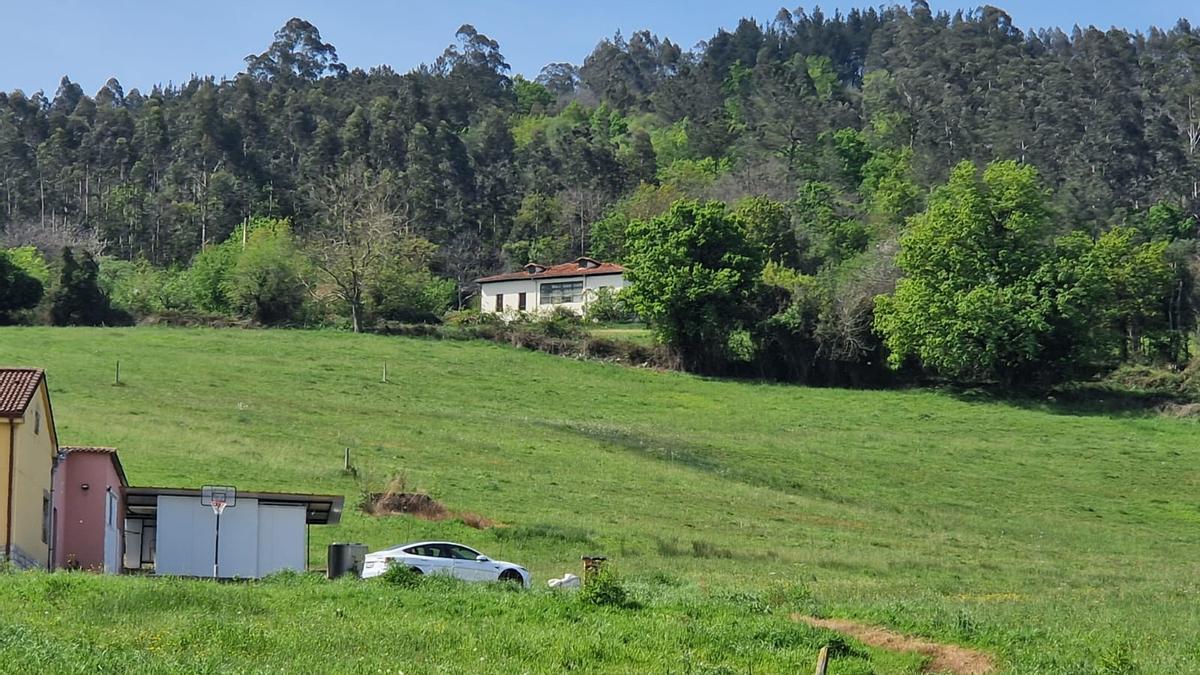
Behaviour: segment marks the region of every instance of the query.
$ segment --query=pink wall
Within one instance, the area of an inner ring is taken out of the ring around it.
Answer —
[[[115,455],[107,452],[83,451],[75,450],[68,453],[55,472],[54,485],[54,501],[56,521],[55,544],[53,556],[55,570],[70,566],[100,572],[104,570],[105,523],[107,491],[112,489],[118,495],[117,529],[123,552],[124,506],[124,490],[115,463]]]

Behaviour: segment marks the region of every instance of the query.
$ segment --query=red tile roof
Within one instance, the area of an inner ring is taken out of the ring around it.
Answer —
[[[33,399],[39,384],[44,380],[44,370],[35,368],[0,368],[0,417],[9,418],[22,417]]]
[[[476,283],[485,283],[516,280],[601,275],[621,274],[625,272],[625,268],[617,264],[597,261],[589,258],[580,258],[573,261],[548,267],[529,265],[522,271],[504,273],[476,279]],[[590,267],[583,266],[588,263],[595,264]]]

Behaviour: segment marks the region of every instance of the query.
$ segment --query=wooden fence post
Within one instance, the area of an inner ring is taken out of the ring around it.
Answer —
[[[825,646],[820,649],[816,666],[815,675],[826,675],[827,671],[829,647]]]

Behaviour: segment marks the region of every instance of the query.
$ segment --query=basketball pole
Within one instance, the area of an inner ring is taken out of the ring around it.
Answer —
[[[214,551],[213,576],[214,580],[219,579],[219,548],[220,530],[221,514],[222,508],[216,514],[215,540]]]

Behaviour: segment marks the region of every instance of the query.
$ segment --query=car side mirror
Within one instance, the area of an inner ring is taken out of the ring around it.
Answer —
[[[478,562],[488,562],[491,560],[485,555],[481,554],[477,556],[475,560]]]

